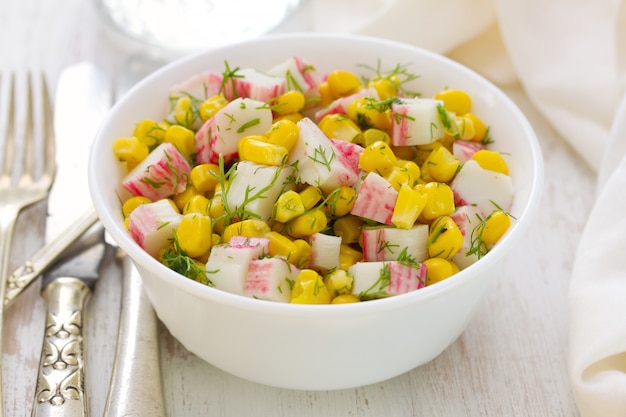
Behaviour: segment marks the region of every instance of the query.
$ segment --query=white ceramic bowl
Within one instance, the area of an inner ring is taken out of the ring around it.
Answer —
[[[532,220],[539,204],[543,174],[541,153],[535,134],[524,116],[508,97],[492,84],[469,69],[441,56],[415,47],[379,39],[333,34],[290,34],[263,38],[208,51],[179,60],[157,71],[138,84],[116,104],[99,130],[90,157],[89,181],[93,202],[105,228],[134,261],[141,274],[148,295],[160,319],[172,334],[190,351],[222,370],[248,380],[276,387],[312,390],[342,389],[376,383],[399,375],[435,358],[461,334],[497,273],[500,260],[520,239]],[[490,125],[495,149],[510,154],[510,170],[515,190],[514,206],[510,211],[517,221],[494,249],[478,262],[445,281],[404,295],[362,303],[339,305],[293,305],[246,298],[201,285],[166,268],[142,250],[125,230],[117,193],[122,173],[111,150],[113,139],[131,134],[135,123],[145,118],[162,119],[169,87],[199,72],[210,69],[221,72],[225,61],[240,67],[269,68],[293,55],[304,57],[323,73],[336,69],[363,71],[356,64],[375,65],[379,58],[385,69],[412,62],[411,71],[420,75],[411,88],[429,96],[448,86],[467,91],[473,97],[473,112],[479,115]]]

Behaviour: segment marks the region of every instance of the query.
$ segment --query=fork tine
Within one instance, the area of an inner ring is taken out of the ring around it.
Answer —
[[[53,123],[53,116],[52,103],[49,92],[48,86],[45,75],[42,73],[41,77],[42,99],[42,119],[44,146],[44,152],[43,171],[42,175],[47,176],[52,180],[55,174],[56,168],[56,144]]]
[[[33,115],[33,94],[31,73],[27,71],[26,78],[26,116],[24,130],[23,167],[18,185],[25,185],[32,181],[32,174],[34,163],[34,135],[33,126],[34,122]]]
[[[6,91],[7,100],[2,100],[7,103],[8,108],[5,131],[5,141],[2,170],[0,177],[0,184],[5,185],[4,182],[8,186],[11,182],[11,176],[13,164],[14,146],[14,126],[15,108],[14,77],[12,73],[8,77]]]

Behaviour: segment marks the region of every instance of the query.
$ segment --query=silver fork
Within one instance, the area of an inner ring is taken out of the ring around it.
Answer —
[[[9,257],[15,222],[22,209],[44,199],[47,195],[52,184],[56,168],[54,135],[52,123],[52,108],[45,78],[42,74],[38,82],[33,82],[33,77],[29,72],[24,78],[26,102],[24,117],[20,118],[20,112],[16,111],[17,82],[15,75],[9,74],[7,80],[0,78],[0,108],[5,108],[4,135],[0,139],[3,150],[0,168],[0,300],[4,299],[6,289]],[[0,360],[0,417],[3,416],[1,365]],[[2,346],[2,338],[3,308],[0,308],[0,346]],[[40,125],[41,129],[36,129],[36,125]]]

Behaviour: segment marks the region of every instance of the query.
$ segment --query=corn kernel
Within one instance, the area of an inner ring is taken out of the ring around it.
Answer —
[[[285,162],[288,156],[288,150],[281,146],[262,141],[255,137],[247,136],[239,140],[238,145],[238,151],[240,159],[250,161],[259,164],[271,166],[280,166]]]
[[[348,71],[336,70],[329,73],[327,78],[328,88],[331,95],[334,99],[351,95],[359,91],[362,87],[361,81],[357,75]]]
[[[206,163],[204,164],[199,164],[192,168],[189,176],[191,182],[198,192],[203,194],[210,193],[214,193],[216,187],[219,183],[219,179],[220,169],[218,165],[211,163]]]
[[[301,270],[296,279],[291,294],[290,303],[301,304],[329,304],[331,300],[331,296],[320,275],[315,270],[308,269]]]
[[[153,202],[149,198],[142,196],[134,196],[129,198],[124,202],[122,206],[122,210],[124,217],[128,217],[132,211],[140,205],[147,204]]]
[[[436,257],[445,259],[449,259],[459,251],[463,243],[464,239],[463,235],[458,227],[452,218],[448,216],[442,216],[433,221],[430,227],[427,245],[429,256],[432,258]]]
[[[341,237],[343,244],[348,244],[357,243],[361,234],[360,229],[364,222],[361,218],[353,215],[346,215],[336,219],[333,224],[333,231],[335,235]]]
[[[376,172],[383,176],[387,175],[397,163],[397,159],[389,145],[381,141],[377,141],[364,148],[359,157],[359,162],[358,164],[359,168],[367,172]]]
[[[285,223],[304,213],[305,211],[305,207],[299,194],[292,190],[288,190],[280,195],[274,205],[274,219],[281,223]]]
[[[434,95],[435,99],[443,101],[445,109],[458,115],[463,115],[471,111],[471,97],[465,92],[461,90],[451,89],[446,89]]]
[[[266,138],[267,143],[281,146],[289,152],[293,149],[299,138],[299,129],[296,123],[287,119],[281,119],[273,123],[270,131],[267,133]]]
[[[339,269],[346,271],[350,268],[349,267],[362,260],[363,256],[362,252],[350,246],[345,244],[341,244],[340,249],[339,259],[340,259]]]
[[[174,106],[174,119],[176,123],[185,127],[188,127],[192,125],[194,120],[194,111],[191,99],[189,96],[182,96],[177,99]]]
[[[474,136],[470,140],[479,142],[483,140],[487,135],[487,128],[483,121],[479,117],[472,113],[468,113],[463,116],[473,121],[472,122],[474,130]]]
[[[502,210],[497,209],[493,211],[479,226],[479,234],[481,241],[489,245],[496,243],[501,238],[511,225],[510,215]]]
[[[197,213],[183,214],[183,216],[176,230],[176,236],[181,249],[189,256],[193,258],[198,257],[206,253],[210,250],[212,242],[212,228],[210,216],[202,215]]]
[[[115,156],[121,161],[140,162],[148,156],[149,152],[149,147],[135,137],[121,137],[116,139],[113,144],[113,151]]]
[[[413,186],[419,177],[415,178],[407,169],[400,168],[399,166],[394,166],[388,174],[384,177],[393,187],[397,191],[399,191],[402,185],[407,185],[411,187]]]
[[[163,142],[164,137],[166,129],[167,128],[153,120],[149,119],[145,119],[137,123],[134,130],[133,135],[134,136],[147,145],[151,149],[155,147],[159,144]]]
[[[476,152],[472,155],[472,159],[476,161],[483,169],[489,170],[501,173],[507,175],[509,174],[508,166],[504,159],[498,152],[484,149],[483,149]]]
[[[279,114],[287,114],[300,112],[304,108],[305,102],[305,97],[303,93],[299,91],[295,90],[291,90],[277,97],[272,103],[272,107],[273,111]]]
[[[185,207],[188,203],[191,198],[196,195],[200,195],[196,188],[190,183],[188,183],[185,190],[173,196],[172,199],[175,203],[178,208],[181,212],[184,212]]]
[[[320,232],[326,228],[327,224],[327,218],[324,212],[318,209],[314,209],[299,216],[290,221],[287,226],[287,233],[294,238],[300,238],[313,235],[314,234]]]
[[[296,123],[301,120],[304,116],[299,112],[295,112],[297,113],[291,113],[283,115],[279,115],[273,118],[274,122],[277,122],[285,120],[290,121],[294,123]]]
[[[392,216],[391,221],[396,227],[403,229],[410,229],[415,223],[426,203],[427,199],[426,195],[405,184],[401,186],[398,195]]]
[[[451,181],[454,177],[460,165],[460,161],[449,151],[443,146],[441,146],[430,153],[424,164],[427,166],[428,174],[432,180],[444,183]]]
[[[299,253],[298,247],[294,244],[292,240],[278,232],[274,231],[270,231],[264,236],[269,239],[269,245],[268,254],[271,256],[281,256],[287,259],[290,263],[294,264],[297,262]]]
[[[188,213],[197,213],[205,215],[210,215],[210,209],[211,201],[203,195],[197,194],[198,195],[191,196],[181,211],[185,214]]]
[[[443,280],[453,275],[460,271],[457,265],[451,261],[441,258],[430,258],[422,262],[427,266],[426,283],[427,286]]]
[[[364,97],[355,100],[348,105],[347,112],[348,117],[362,129],[374,128],[385,131],[390,130],[392,122],[390,111],[385,107],[381,107],[373,97]]]
[[[298,250],[297,259],[294,263],[298,268],[306,268],[309,266],[311,257],[312,248],[310,244],[306,240],[302,239],[297,239],[293,241],[293,242],[297,249]]]
[[[229,242],[234,236],[242,236],[251,238],[253,237],[258,238],[263,237],[271,231],[271,230],[268,224],[262,220],[256,219],[246,219],[229,225],[224,228],[222,235],[222,240],[225,242]]]
[[[397,159],[397,161],[396,165],[402,169],[408,171],[413,179],[416,180],[420,178],[420,168],[416,163],[411,160],[403,159]]]
[[[426,223],[439,217],[452,214],[455,209],[453,190],[447,184],[436,182],[429,182],[425,184],[417,184],[414,188],[426,195],[426,202],[422,211],[419,217],[424,219]]]
[[[391,143],[391,138],[387,132],[379,129],[373,128],[369,128],[364,131],[362,135],[363,137],[363,145],[367,146],[375,142],[380,141],[389,144]],[[397,154],[394,149],[394,154],[398,155]],[[409,148],[411,147],[406,147]]]
[[[356,295],[352,294],[343,294],[338,296],[337,296],[332,299],[331,304],[341,304],[356,303],[361,301]]]
[[[214,230],[218,233],[223,233],[224,227],[226,212],[224,204],[224,200],[222,195],[217,193],[210,199],[209,210],[209,216],[213,219],[214,223]]]
[[[335,269],[327,274],[324,278],[324,282],[328,290],[332,297],[351,293],[353,284],[354,278],[344,270],[340,269]]]
[[[171,143],[181,152],[187,156],[192,155],[195,151],[195,133],[191,130],[183,126],[179,125],[172,125],[167,128],[165,132],[164,138],[164,142]]]
[[[397,76],[387,77],[378,76],[373,78],[368,82],[367,87],[370,88],[374,88],[377,92],[380,100],[386,100],[390,98],[394,97],[398,95],[398,89],[400,84],[400,80]]]
[[[330,215],[335,216],[343,216],[349,213],[353,206],[356,199],[356,191],[353,187],[347,186],[340,186],[337,191],[333,191],[333,195],[329,199],[327,202],[327,207],[328,205]]]
[[[362,140],[362,132],[355,122],[343,114],[338,113],[327,115],[320,121],[319,126],[321,130],[325,133],[327,137],[342,140],[353,143],[360,143]]]
[[[208,98],[201,103],[199,110],[199,114],[202,121],[206,121],[216,114],[220,109],[224,107],[228,104],[228,100],[221,94],[218,94]]]
[[[320,83],[318,90],[320,94],[319,106],[324,107],[331,103],[334,99],[327,81],[325,81]]]
[[[309,185],[299,192],[300,197],[303,203],[306,210],[310,210],[321,200],[323,196],[321,190],[314,186]]]
[[[475,136],[474,123],[472,119],[466,116],[457,116],[456,119],[457,130],[458,138],[464,140],[472,140]]]

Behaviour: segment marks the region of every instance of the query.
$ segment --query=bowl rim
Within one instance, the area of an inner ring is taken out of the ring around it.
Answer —
[[[88,176],[91,197],[99,217],[105,227],[120,246],[135,262],[153,274],[158,273],[161,279],[187,293],[195,294],[207,301],[231,305],[239,309],[273,314],[312,315],[320,316],[342,314],[361,314],[373,311],[402,308],[413,303],[427,300],[453,290],[459,286],[469,285],[476,275],[488,273],[489,268],[501,260],[515,242],[514,235],[523,234],[530,226],[532,219],[538,210],[542,196],[544,171],[542,154],[538,139],[530,123],[519,107],[498,87],[483,76],[471,69],[445,56],[417,46],[393,40],[363,35],[326,32],[294,32],[283,34],[271,34],[193,53],[166,64],[140,81],[123,96],[111,109],[99,128],[90,151]],[[96,160],[99,156],[96,150],[99,143],[106,141],[101,135],[112,122],[125,100],[137,90],[179,67],[206,56],[218,55],[223,51],[233,47],[250,46],[261,43],[269,43],[284,40],[307,40],[311,39],[370,43],[374,45],[405,49],[465,72],[469,77],[487,87],[489,91],[505,104],[524,131],[523,135],[527,138],[533,168],[530,176],[528,199],[517,218],[512,229],[504,235],[501,241],[483,258],[447,279],[412,292],[366,302],[346,304],[314,305],[297,305],[261,300],[230,293],[195,282],[167,268],[143,250],[121,226],[114,214],[104,210],[105,200],[99,191],[97,176],[94,167],[98,165]]]

